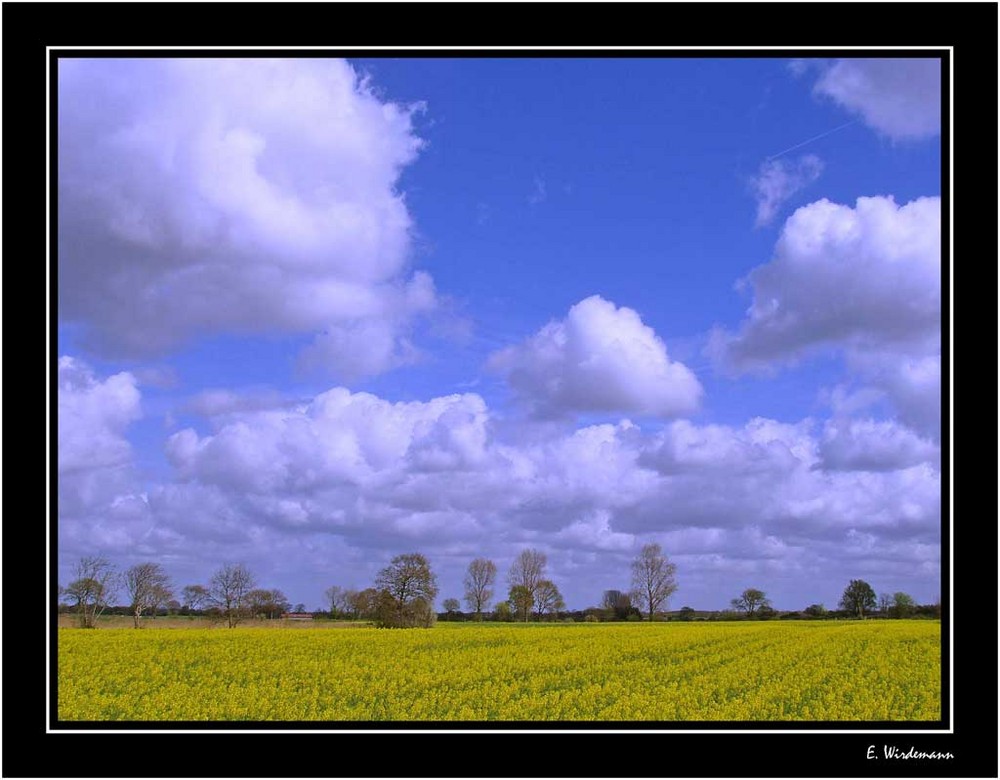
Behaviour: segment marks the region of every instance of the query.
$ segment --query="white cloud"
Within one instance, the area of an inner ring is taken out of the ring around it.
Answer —
[[[58,468],[60,473],[118,467],[129,463],[131,459],[131,448],[124,434],[130,424],[141,417],[140,395],[135,378],[128,372],[119,373],[100,381],[86,363],[69,356],[61,356],[58,363]]]
[[[893,421],[857,420],[841,420],[828,421],[824,427],[820,448],[823,468],[827,470],[868,471],[886,471],[907,468],[926,462],[936,463],[938,456],[938,447],[931,442],[921,438],[914,432]]]
[[[450,396],[430,401],[392,404],[367,393],[352,394],[340,387],[317,396],[311,403],[292,408],[230,414],[225,424],[214,434],[202,437],[189,428],[174,434],[167,441],[167,454],[183,478],[194,477],[225,488],[261,494],[319,490],[330,487],[379,485],[386,476],[403,471],[464,470],[482,460],[487,414],[483,400],[475,395]]]
[[[803,156],[792,162],[781,159],[767,160],[761,164],[758,174],[750,183],[757,202],[756,225],[759,227],[770,223],[787,200],[816,180],[823,171],[823,163],[817,156],[809,154]]]
[[[131,424],[141,418],[141,395],[133,375],[124,371],[101,380],[88,364],[70,356],[61,356],[58,362],[57,476],[60,548],[93,551],[126,550],[148,526],[146,498],[137,487],[132,447],[127,438],[127,430]]]
[[[115,354],[157,353],[204,332],[348,333],[319,349],[333,371],[376,373],[399,362],[408,323],[435,306],[434,288],[427,275],[409,275],[411,218],[397,186],[401,170],[414,160],[423,143],[413,133],[412,116],[419,107],[383,102],[347,63],[339,60],[189,59],[73,59],[60,64],[59,92],[60,318],[84,323],[90,345]],[[375,357],[368,356],[373,339],[379,342]]]
[[[708,351],[721,365],[736,371],[766,371],[823,349],[841,351],[851,374],[864,384],[850,395],[841,386],[830,399],[847,414],[886,398],[891,402],[900,422],[933,442],[940,438],[941,368],[941,203],[939,198],[920,198],[900,207],[889,197],[858,198],[854,208],[821,200],[797,210],[786,222],[771,262],[755,269],[739,284],[753,288],[753,302],[737,333],[716,329],[709,340]]]
[[[838,60],[824,69],[814,88],[816,93],[831,98],[847,110],[861,117],[866,124],[878,132],[895,140],[915,140],[932,137],[940,133],[941,101],[941,62],[936,59],[851,58]]]
[[[715,332],[711,349],[738,369],[766,367],[775,361],[792,359],[817,346],[838,346],[869,351],[890,348],[894,351],[918,345],[937,344],[940,326],[940,236],[941,204],[939,198],[920,198],[900,207],[889,197],[858,198],[855,208],[822,200],[798,209],[786,222],[771,262],[753,270],[743,283],[753,288],[753,303],[738,334]]]
[[[661,416],[676,416],[694,411],[699,403],[703,389],[694,374],[682,363],[670,360],[663,342],[635,311],[615,304],[595,295],[573,305],[565,320],[551,322],[523,343],[497,352],[489,359],[490,368],[504,375],[518,397],[540,415],[555,415],[576,411],[612,411]]]
[[[207,561],[213,565],[236,554],[274,568],[279,550],[319,577],[330,568],[322,553],[332,548],[352,573],[410,547],[427,553],[441,574],[443,586],[457,588],[467,562],[485,551],[497,560],[527,545],[547,550],[554,569],[574,579],[558,583],[577,607],[598,600],[601,587],[621,586],[633,553],[646,541],[660,541],[684,566],[682,581],[692,583],[709,570],[717,574],[712,590],[728,576],[739,593],[743,575],[837,577],[856,554],[845,552],[848,541],[871,537],[866,561],[892,550],[924,567],[937,542],[940,517],[940,476],[931,445],[896,424],[836,421],[817,431],[812,419],[792,424],[757,417],[740,428],[676,420],[657,432],[645,432],[629,421],[583,427],[495,425],[482,398],[471,393],[402,404],[336,387],[299,406],[249,410],[229,406],[210,435],[186,429],[168,438],[168,454],[177,471],[175,480],[150,491],[149,507],[158,524],[142,536],[164,554]]]
[[[849,352],[849,362],[853,370],[872,385],[870,391],[882,393],[892,401],[901,422],[935,441],[941,436],[941,357],[935,343],[908,351],[866,350]]]

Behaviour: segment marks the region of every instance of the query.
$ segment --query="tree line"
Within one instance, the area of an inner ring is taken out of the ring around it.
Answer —
[[[259,588],[251,570],[242,563],[226,563],[213,573],[207,585],[185,585],[176,596],[170,578],[158,563],[139,563],[120,573],[104,556],[82,557],[71,584],[59,588],[59,598],[75,612],[82,627],[94,628],[98,617],[106,612],[128,613],[139,629],[142,617],[159,611],[214,616],[231,628],[248,619],[276,619],[289,613],[305,613],[304,604],[292,605],[280,590]],[[469,612],[460,612],[461,602],[452,596],[443,600],[443,620],[541,621],[554,619],[596,621],[663,619],[668,600],[677,589],[676,565],[668,560],[659,544],[646,544],[631,565],[631,587],[627,590],[606,589],[600,606],[569,613],[558,587],[546,574],[547,556],[537,549],[522,549],[506,574],[506,597],[494,602],[497,592],[497,564],[485,557],[476,558],[468,565],[463,582],[463,599]],[[359,590],[333,585],[325,591],[328,618],[370,621],[381,627],[431,627],[438,618],[433,605],[440,589],[426,557],[418,552],[398,555],[378,573],[372,586]],[[841,612],[828,612],[822,604],[813,604],[798,613],[776,613],[764,590],[748,588],[730,602],[730,611],[699,613],[687,605],[668,617],[679,620],[743,618],[747,619],[844,617],[864,618],[870,616],[902,618],[928,614],[907,593],[883,594],[877,599],[869,583],[851,579],[839,603]],[[128,607],[111,606],[122,593],[127,597]],[[935,605],[932,616],[940,616],[940,607]]]

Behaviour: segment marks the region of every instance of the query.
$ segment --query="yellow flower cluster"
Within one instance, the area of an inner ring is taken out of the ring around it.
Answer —
[[[60,629],[58,636],[58,715],[60,720],[325,721],[809,721],[938,720],[941,712],[940,624],[935,621],[801,622],[797,623],[511,624],[439,624],[435,629],[395,631],[371,629],[294,631],[281,629],[97,630]]]

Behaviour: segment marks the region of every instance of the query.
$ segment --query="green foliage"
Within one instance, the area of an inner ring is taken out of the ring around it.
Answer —
[[[380,627],[395,628],[432,627],[437,618],[433,608],[433,601],[438,592],[435,575],[431,571],[427,559],[419,552],[394,556],[389,566],[380,571],[376,579],[377,596],[375,602],[375,623]]]
[[[869,584],[862,580],[851,580],[843,593],[840,603],[840,608],[861,619],[876,608],[876,593]]]
[[[763,591],[755,588],[748,588],[743,591],[739,597],[732,599],[731,604],[734,610],[741,611],[745,613],[748,618],[754,617],[758,611],[766,608],[770,608],[770,602]]]

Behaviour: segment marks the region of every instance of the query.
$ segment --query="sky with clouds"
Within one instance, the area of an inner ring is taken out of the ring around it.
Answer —
[[[571,609],[598,604],[604,589],[629,587],[629,564],[644,544],[657,541],[676,565],[679,587],[670,605],[719,610],[746,587],[762,588],[780,610],[835,603],[851,578],[932,603],[941,593],[941,122],[939,61],[923,59],[662,58],[61,59],[58,68],[58,354],[52,356],[58,389],[57,524],[60,582],[66,583],[79,556],[100,553],[122,566],[159,561],[178,586],[205,582],[223,562],[245,562],[263,585],[319,609],[327,586],[366,588],[394,554],[422,551],[439,577],[440,598],[461,597],[463,572],[475,556],[494,559],[503,596],[509,564],[522,548],[539,549]]]

